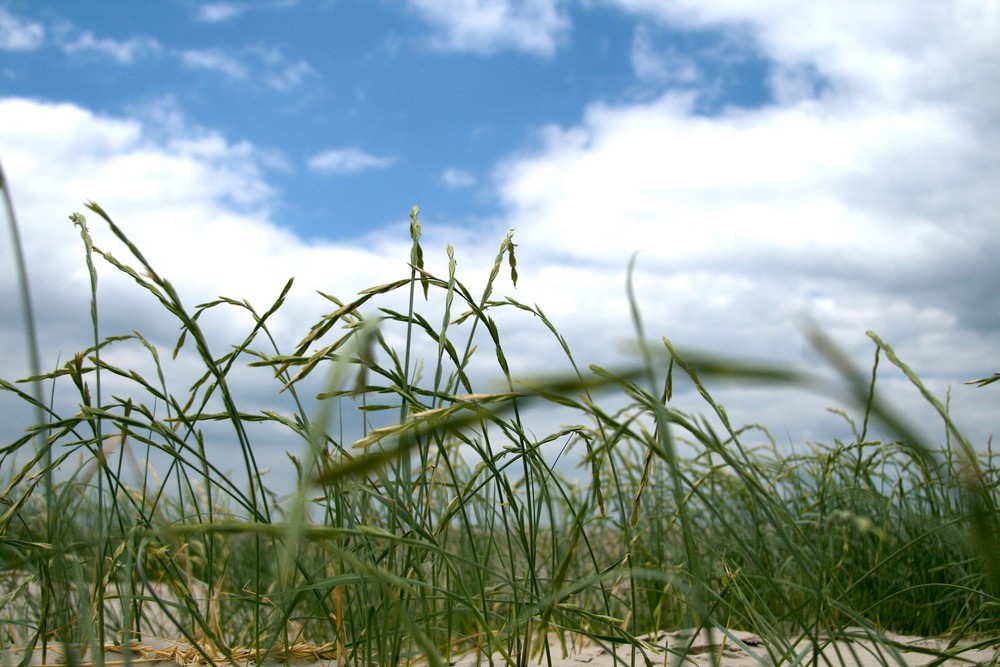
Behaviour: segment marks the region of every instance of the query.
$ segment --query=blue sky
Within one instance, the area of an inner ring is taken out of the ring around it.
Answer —
[[[420,205],[430,270],[445,273],[444,247],[451,242],[470,283],[486,271],[506,230],[516,229],[521,280],[501,292],[542,306],[571,343],[580,363],[621,361],[618,344],[632,336],[624,287],[628,260],[638,251],[636,290],[649,333],[685,347],[808,366],[819,365],[802,338],[801,322],[815,320],[865,366],[874,354],[866,330],[875,330],[943,396],[951,388],[954,409],[981,443],[993,431],[994,393],[962,384],[1000,368],[1000,221],[1000,11],[986,0],[909,1],[818,3],[766,0],[753,3],[644,0],[470,0],[190,2],[0,2],[0,155],[17,203],[34,285],[47,365],[86,345],[87,289],[78,236],[65,217],[91,198],[104,206],[193,304],[223,294],[264,304],[291,275],[298,281],[276,333],[293,343],[326,307],[314,289],[348,298],[359,289],[405,276],[409,207]],[[823,412],[830,401],[736,389],[723,395],[735,422],[765,422],[790,443],[847,436],[842,421]],[[169,342],[172,332],[132,287],[109,276],[102,281],[108,330],[142,329]],[[548,370],[558,348],[533,322],[507,322],[515,374]],[[884,386],[916,421],[938,428],[904,378],[887,373]],[[19,329],[7,323],[1,331],[5,350],[20,350]],[[216,328],[220,341],[242,329],[224,320]],[[20,369],[24,355],[8,351],[3,368]],[[5,273],[4,301],[13,304],[12,280]]]
[[[3,85],[8,95],[74,101],[100,114],[125,115],[161,108],[183,114],[187,121],[273,152],[277,163],[266,170],[266,179],[280,191],[274,220],[310,237],[346,238],[397,217],[407,202],[418,202],[451,224],[468,225],[496,213],[496,199],[490,192],[491,168],[513,152],[532,148],[539,128],[548,124],[569,125],[579,122],[584,107],[597,100],[615,104],[647,99],[670,88],[699,91],[697,112],[711,114],[726,106],[751,107],[767,102],[767,64],[749,47],[735,43],[721,30],[679,30],[642,21],[605,6],[557,8],[558,24],[538,43],[504,35],[465,46],[452,45],[425,13],[404,3],[345,1],[336,2],[146,3],[140,11],[128,3],[4,3],[10,13],[45,31],[37,48],[7,51]],[[658,71],[657,59],[672,52],[700,69],[698,82]],[[313,160],[327,151],[344,151],[343,175]],[[542,20],[530,3],[520,3],[527,21]],[[648,61],[638,64],[641,49]]]

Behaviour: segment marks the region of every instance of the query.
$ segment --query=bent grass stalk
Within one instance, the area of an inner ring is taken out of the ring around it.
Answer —
[[[643,664],[655,633],[693,625],[696,632],[750,630],[764,638],[764,649],[745,648],[776,664],[805,660],[812,647],[853,632],[876,638],[888,662],[902,649],[884,634],[891,631],[994,642],[999,636],[996,462],[991,450],[978,452],[916,375],[875,334],[876,366],[867,378],[818,332],[809,336],[843,377],[839,385],[793,370],[701,357],[646,340],[636,299],[627,291],[642,358],[630,369],[579,368],[564,338],[540,308],[493,296],[505,259],[512,283],[517,280],[513,235],[504,238],[478,298],[458,274],[451,246],[445,279],[424,265],[417,208],[411,212],[410,276],[365,290],[348,302],[326,294],[333,308],[287,353],[268,327],[294,284],[289,280],[266,311],[227,296],[189,310],[101,207],[90,204],[139,266],[138,270],[94,246],[83,216],[76,215],[91,275],[92,341],[65,364],[17,382],[3,379],[0,389],[39,411],[27,434],[1,447],[0,612],[3,645],[80,644],[100,664],[106,644],[162,634],[184,639],[208,662],[307,654],[369,665],[424,661],[443,665],[456,653],[474,649],[510,665],[551,661],[549,633],[569,642],[581,635],[605,645],[627,664]],[[827,393],[841,399],[848,441],[782,452],[763,427],[736,428],[705,382],[719,377]],[[129,277],[182,328],[172,356],[200,362],[202,372],[187,387],[171,387],[156,343],[140,333],[102,333],[96,260]],[[497,316],[509,312],[530,318],[563,351],[569,372],[562,376],[520,381],[512,373]],[[879,355],[885,355],[938,411],[951,437],[941,448],[921,441],[875,392]],[[298,477],[294,492],[283,498],[268,487],[255,455],[260,425],[280,431],[301,448],[287,456]],[[199,321],[217,309],[232,309],[250,318],[246,336],[217,356]],[[288,401],[255,413],[240,409],[238,384],[255,371]],[[708,408],[708,416],[686,414],[672,405],[675,375],[688,377]],[[229,438],[241,452],[245,490],[210,455],[210,442]],[[491,354],[505,389],[483,393],[471,368],[475,354]],[[562,411],[564,427],[534,436],[527,410],[539,406]],[[585,484],[578,486],[546,451],[577,457]],[[346,437],[346,407],[356,406],[366,427]],[[19,385],[52,383],[54,397],[46,404]],[[144,351],[147,368],[121,366],[130,347]],[[897,440],[870,440],[869,420],[881,423]],[[88,463],[73,473],[56,472],[82,453]],[[26,456],[34,437],[48,439]],[[315,392],[316,408],[301,397]],[[671,647],[679,659],[689,647]]]

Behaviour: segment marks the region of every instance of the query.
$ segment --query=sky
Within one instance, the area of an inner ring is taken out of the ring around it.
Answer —
[[[454,245],[460,279],[480,291],[504,236],[514,229],[519,280],[500,275],[494,295],[539,305],[567,340],[579,364],[624,362],[624,344],[634,338],[625,284],[630,260],[635,259],[634,290],[649,339],[669,338],[677,347],[814,369],[825,367],[803,336],[803,322],[813,322],[839,343],[857,365],[870,368],[875,350],[865,331],[876,331],[944,402],[976,445],[985,448],[995,426],[996,389],[965,385],[1000,368],[1000,32],[1000,6],[988,0],[944,0],[822,3],[667,0],[306,0],[118,2],[0,0],[0,156],[19,217],[45,368],[52,368],[90,343],[88,276],[79,234],[67,217],[92,199],[104,208],[190,306],[225,295],[266,308],[291,276],[296,283],[274,331],[287,351],[330,306],[316,290],[349,300],[361,289],[409,276],[409,212],[418,204],[428,271],[447,275],[446,246]],[[846,406],[802,393],[723,385],[716,392],[735,423],[761,423],[784,445],[851,438],[848,425],[824,408]],[[99,266],[103,335],[139,330],[167,350],[177,337],[176,325],[140,289]],[[566,371],[557,345],[537,317],[503,316],[504,347],[516,376]],[[0,360],[5,378],[27,374],[9,234],[4,234]],[[883,361],[879,371],[884,394],[937,442],[944,430],[909,381]],[[211,321],[221,350],[247,332],[246,318],[231,314]],[[94,214],[87,215],[96,243],[126,257]],[[676,399],[693,412],[707,409],[686,389]],[[276,399],[271,388],[250,398],[264,407]]]

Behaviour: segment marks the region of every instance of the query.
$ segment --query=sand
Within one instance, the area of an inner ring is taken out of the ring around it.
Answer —
[[[646,641],[644,649],[633,656],[633,647],[619,645],[615,648],[578,637],[560,642],[553,636],[549,643],[551,663],[543,656],[531,655],[528,665],[611,667],[618,665],[658,666],[679,665],[719,665],[723,667],[745,667],[774,664],[767,645],[755,634],[737,631],[715,632],[710,638],[703,632],[693,637],[690,632],[667,633]],[[790,641],[785,648],[792,647],[793,660],[784,659],[781,664],[813,664],[814,652],[819,665],[941,665],[945,666],[1000,665],[1000,647],[963,644],[949,649],[946,641],[888,634],[891,643],[876,643],[864,638],[864,633],[859,629],[853,638],[819,642],[817,654],[811,641],[806,640]],[[131,663],[160,667],[205,664],[203,654],[187,643],[149,638],[132,647]],[[272,657],[263,664],[279,665],[287,663],[298,667],[339,667],[350,664],[337,659],[335,647],[292,646],[286,655]],[[469,667],[491,664],[485,655],[473,653],[454,657],[449,663],[455,667]],[[119,646],[106,653],[105,665],[112,667],[126,664],[126,657]],[[58,647],[49,647],[44,665],[66,664],[66,654]],[[0,653],[0,662],[5,665],[17,665],[23,658],[23,652],[8,650]],[[239,664],[251,664],[254,659],[252,651],[240,651],[235,656]],[[43,666],[40,649],[35,651],[30,665]],[[506,664],[501,657],[495,655],[492,664],[499,666]],[[789,655],[780,647],[771,647],[775,655]],[[221,656],[212,655],[219,665],[227,663]],[[947,651],[950,657],[940,661],[941,653]]]

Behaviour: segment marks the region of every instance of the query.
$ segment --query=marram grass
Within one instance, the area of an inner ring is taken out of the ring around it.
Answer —
[[[453,248],[443,273],[424,265],[417,211],[411,213],[412,250],[406,275],[343,301],[329,294],[330,310],[291,350],[280,350],[268,327],[292,285],[264,310],[227,297],[190,309],[99,206],[88,205],[132,254],[119,261],[93,244],[85,217],[75,213],[91,278],[92,342],[55,368],[26,379],[3,378],[1,389],[37,410],[38,420],[0,450],[0,645],[43,649],[56,642],[91,650],[94,662],[152,636],[183,640],[205,662],[320,655],[372,666],[422,661],[438,664],[474,648],[512,665],[547,657],[546,633],[579,633],[613,647],[627,664],[643,664],[643,636],[681,628],[740,628],[764,637],[777,664],[797,655],[787,637],[883,636],[890,631],[993,643],[1000,637],[997,464],[993,451],[974,447],[891,347],[872,333],[876,361],[871,373],[861,374],[818,332],[811,338],[844,380],[835,388],[803,373],[692,356],[646,338],[638,309],[632,309],[640,352],[634,369],[582,368],[542,309],[494,296],[497,279],[517,280],[513,236],[504,237],[482,288],[475,291],[457,275]],[[842,392],[847,442],[780,450],[762,427],[735,427],[707,387],[717,377]],[[182,333],[166,352],[138,332],[104,331],[97,274],[123,271]],[[509,372],[499,314],[531,317],[553,336],[574,372],[564,377],[520,381]],[[882,357],[910,379],[940,413],[951,437],[939,448],[921,441],[878,400],[877,377]],[[257,463],[261,425],[285,434],[298,484],[291,495],[278,495]],[[249,367],[272,380],[289,402],[264,411],[241,408],[236,375]],[[249,322],[245,337],[217,350],[200,325],[217,308],[238,310]],[[690,378],[706,403],[704,416],[677,411],[671,403],[674,375]],[[178,353],[199,360],[203,371],[190,386],[170,386],[165,364]],[[562,411],[564,427],[542,436],[530,430],[525,411],[546,405]],[[246,483],[236,483],[211,455],[215,439],[234,451]],[[486,390],[474,384],[473,361],[493,363],[502,389]],[[143,351],[147,371],[117,365],[121,348]],[[346,437],[344,406],[356,406],[367,427]],[[579,461],[569,480],[550,452]],[[868,424],[877,420],[896,440],[871,439]]]

